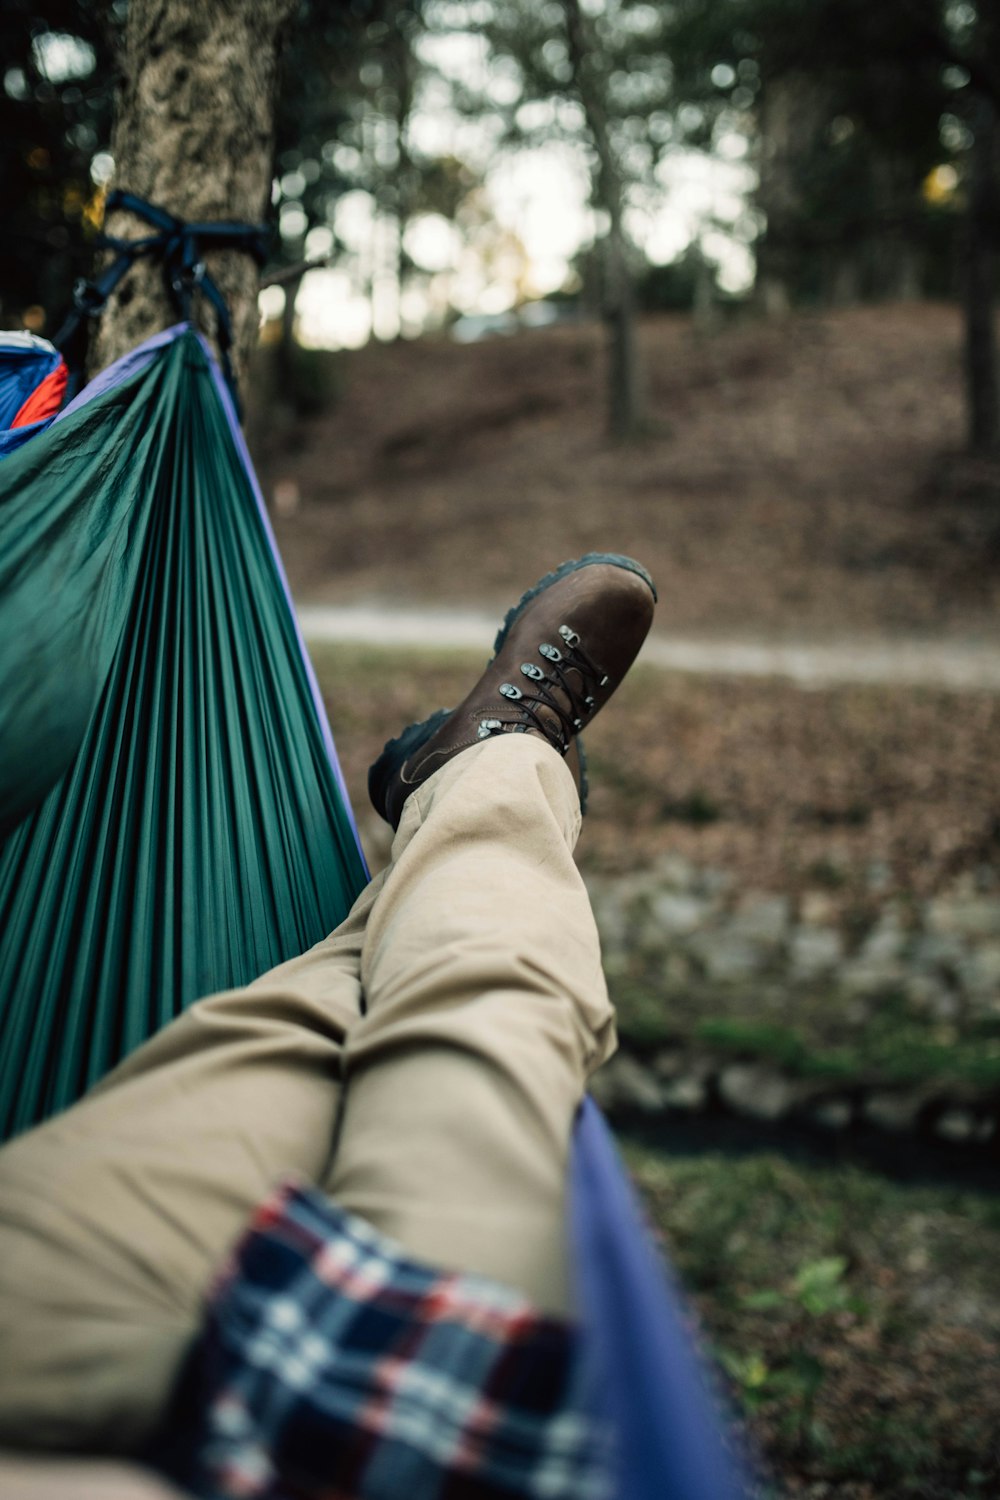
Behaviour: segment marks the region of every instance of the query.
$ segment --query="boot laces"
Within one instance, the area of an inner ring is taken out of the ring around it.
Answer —
[[[520,672],[532,685],[531,691],[508,681],[500,685],[499,694],[515,703],[528,721],[490,717],[481,720],[478,735],[481,740],[503,732],[524,732],[534,726],[560,754],[566,755],[573,735],[582,729],[595,707],[594,691],[607,685],[608,676],[593,660],[583,647],[579,634],[563,623],[558,632],[563,644],[559,648],[545,641],[536,648],[547,665],[545,669],[532,662],[521,663]],[[582,689],[570,683],[569,672],[575,672],[582,681]],[[564,707],[558,694],[563,695],[569,707]]]

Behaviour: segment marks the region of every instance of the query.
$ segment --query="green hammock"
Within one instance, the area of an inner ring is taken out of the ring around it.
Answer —
[[[195,333],[179,327],[125,358],[51,426],[0,461],[0,822],[8,831],[0,849],[0,1134],[19,1130],[74,1100],[116,1062],[199,995],[244,982],[322,938],[346,913],[367,876],[330,739],[238,428],[216,370]]]

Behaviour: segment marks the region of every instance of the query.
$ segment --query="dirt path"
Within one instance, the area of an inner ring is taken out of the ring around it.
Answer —
[[[704,638],[653,633],[639,660],[670,671],[707,675],[782,678],[806,688],[853,683],[911,684],[967,691],[1000,692],[1000,646],[986,639],[929,640],[867,637],[795,644],[743,639]],[[303,604],[297,611],[306,639],[318,642],[349,642],[420,649],[486,649],[497,628],[496,616],[459,609],[412,608],[398,609],[376,604],[337,606]]]

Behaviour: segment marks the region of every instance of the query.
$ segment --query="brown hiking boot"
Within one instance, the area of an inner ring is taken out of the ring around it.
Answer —
[[[492,659],[476,686],[455,710],[441,710],[388,743],[369,771],[369,792],[374,808],[396,828],[407,796],[456,754],[490,737],[505,733],[529,733],[543,738],[570,762],[585,807],[586,781],[582,748],[576,736],[603,706],[627,673],[650,628],[657,593],[647,571],[631,559],[611,554],[591,554],[546,576],[509,612],[497,636]]]

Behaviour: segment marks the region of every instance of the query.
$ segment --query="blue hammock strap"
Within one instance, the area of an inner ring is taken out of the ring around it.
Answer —
[[[165,288],[172,305],[181,321],[190,321],[195,299],[200,295],[210,303],[216,316],[216,335],[223,374],[238,413],[240,406],[230,352],[234,340],[229,308],[219,286],[206,268],[204,255],[211,250],[239,250],[251,255],[260,266],[266,261],[271,235],[268,225],[226,220],[202,222],[182,220],[166,209],[125,190],[115,190],[107,197],[106,212],[127,211],[151,225],[155,233],[129,241],[103,233],[96,238],[97,248],[115,251],[115,259],[96,278],[78,280],[73,289],[73,306],[53,343],[65,352],[87,320],[100,315],[111,295],[136,261],[150,257],[162,261]]]

